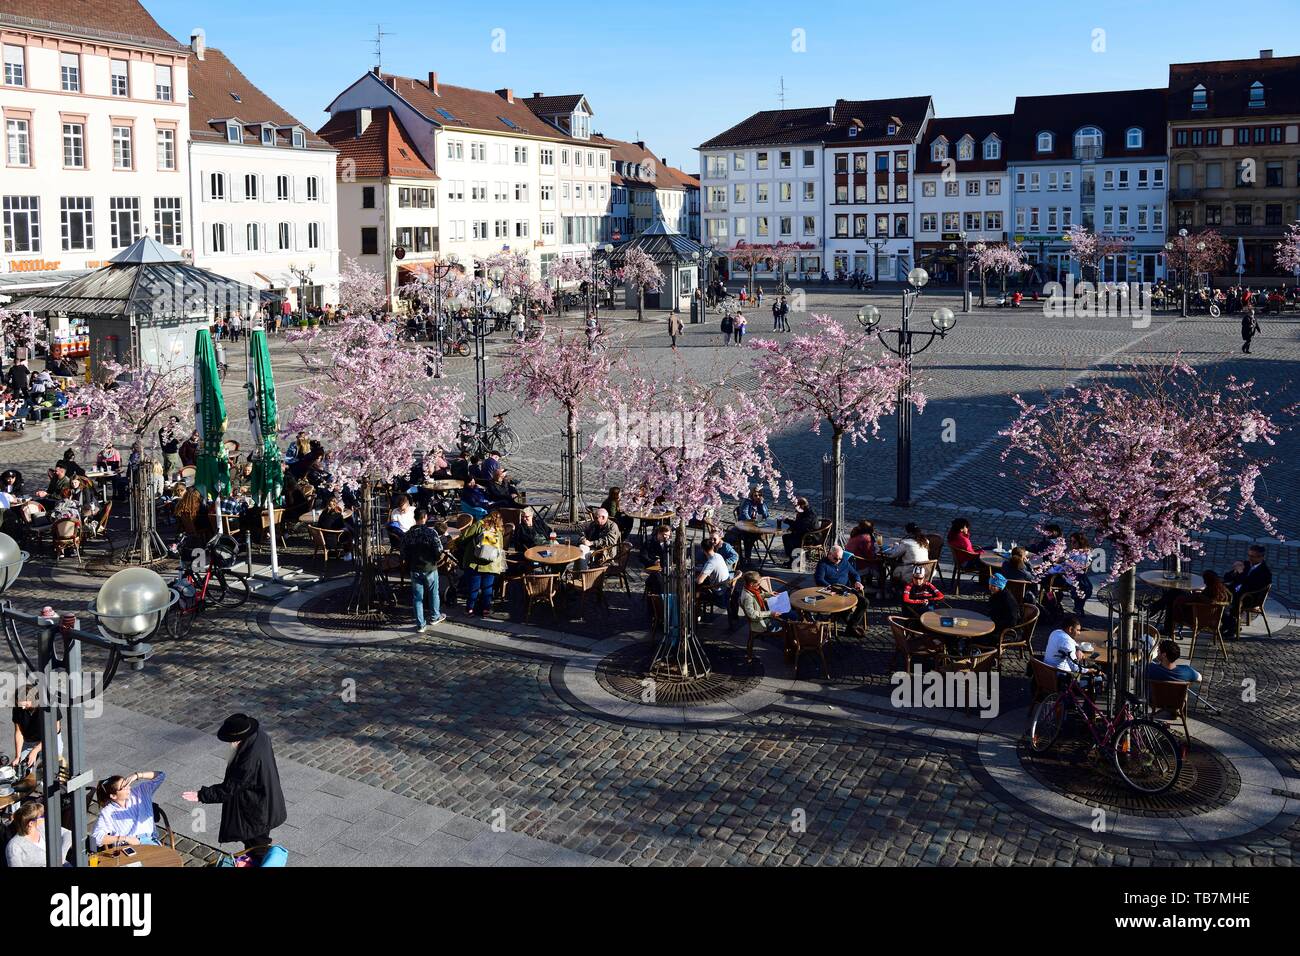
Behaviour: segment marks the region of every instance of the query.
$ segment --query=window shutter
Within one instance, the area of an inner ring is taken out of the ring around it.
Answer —
[[[233,176],[227,171],[224,175],[226,182],[226,186],[230,200],[237,202],[245,200],[243,176]]]
[[[200,175],[201,187],[201,195],[202,201],[211,201],[211,188],[210,175],[205,172]]]
[[[210,234],[211,224],[204,223],[199,226],[200,236],[200,248],[203,255],[209,254],[211,250],[211,245]]]
[[[234,254],[241,254],[247,252],[247,243],[246,224],[242,224],[237,228],[233,225],[228,227],[231,234],[231,249]]]
[[[306,202],[307,198],[306,185],[306,177],[294,176],[294,201],[299,203]]]

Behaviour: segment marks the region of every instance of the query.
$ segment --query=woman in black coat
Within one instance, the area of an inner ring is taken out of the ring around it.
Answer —
[[[245,850],[272,844],[271,831],[286,822],[287,812],[270,738],[260,728],[256,720],[243,714],[236,714],[227,718],[218,732],[218,739],[232,744],[235,750],[221,783],[204,787],[197,791],[186,791],[181,796],[188,801],[222,805],[222,817],[219,835],[220,843],[242,842]]]

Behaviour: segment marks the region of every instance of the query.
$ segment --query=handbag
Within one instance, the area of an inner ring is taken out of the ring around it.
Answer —
[[[500,553],[499,549],[495,546],[487,544],[480,544],[477,549],[476,554],[476,558],[479,562],[486,563],[492,563],[496,561]]]

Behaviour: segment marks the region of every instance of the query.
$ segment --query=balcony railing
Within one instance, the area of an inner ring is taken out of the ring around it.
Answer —
[[[728,179],[728,170],[725,168],[712,168],[706,167],[704,174],[704,179],[709,180],[723,180]]]
[[[1102,158],[1103,152],[1102,146],[1098,145],[1076,145],[1074,148],[1074,159],[1082,161],[1094,161]]]

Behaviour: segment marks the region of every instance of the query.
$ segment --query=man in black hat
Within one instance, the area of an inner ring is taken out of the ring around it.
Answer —
[[[217,733],[218,739],[231,744],[234,752],[229,761],[222,783],[182,793],[184,800],[209,804],[219,803],[223,807],[219,836],[220,843],[242,842],[245,849],[266,848],[272,844],[271,831],[286,821],[287,813],[270,737],[260,730],[259,722],[244,714],[234,714],[227,718]]]

